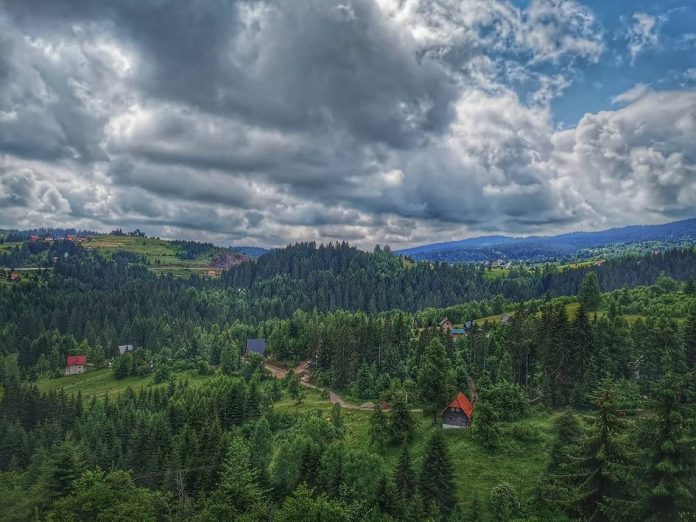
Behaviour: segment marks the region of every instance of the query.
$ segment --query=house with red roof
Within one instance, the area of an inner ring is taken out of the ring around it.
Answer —
[[[465,428],[469,426],[473,413],[474,409],[473,405],[463,392],[459,391],[453,399],[442,412],[443,418],[442,428]]]
[[[85,355],[68,355],[67,358],[65,371],[64,375],[72,375],[84,373],[87,359]]]

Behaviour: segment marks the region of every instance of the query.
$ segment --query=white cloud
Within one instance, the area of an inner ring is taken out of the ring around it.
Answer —
[[[622,104],[631,103],[639,99],[646,94],[649,90],[649,86],[639,83],[634,86],[626,91],[612,98],[611,101],[614,104]]]
[[[631,26],[628,31],[628,48],[632,63],[634,63],[637,56],[649,48],[655,46],[658,42],[659,18],[642,12],[633,14]]]

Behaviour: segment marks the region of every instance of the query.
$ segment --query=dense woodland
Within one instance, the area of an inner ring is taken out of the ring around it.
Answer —
[[[383,248],[369,254],[345,245],[298,244],[227,270],[220,279],[156,277],[140,257],[125,253],[106,259],[57,242],[51,248],[71,248],[52,269],[0,289],[0,510],[8,520],[424,520],[686,520],[696,519],[695,417],[696,377],[696,255],[689,249],[611,259],[602,266],[560,270],[552,264],[491,279],[482,266],[408,262]],[[525,496],[503,481],[481,498],[461,498],[450,445],[463,436],[483,454],[504,455],[512,443],[548,452],[548,461]],[[367,450],[348,437],[344,412],[337,406],[327,413],[288,408],[288,403],[301,405],[307,392],[292,373],[281,382],[270,377],[259,357],[241,357],[246,337],[265,336],[268,355],[289,365],[310,360],[314,384],[361,400],[388,401],[390,412],[376,408],[369,418]],[[60,381],[67,354],[86,354],[93,368],[110,366],[114,380],[149,375],[153,386],[99,398],[61,392],[41,393],[35,383],[48,379]],[[454,435],[430,426],[457,389],[473,394],[473,382],[478,396],[472,429]],[[508,312],[510,321],[478,321],[463,338],[453,339],[437,326],[443,316],[460,323]],[[554,419],[552,442],[542,447],[543,433],[520,420],[534,416]],[[117,344],[134,343],[136,351],[118,356]],[[195,384],[179,377],[183,371],[196,376]]]

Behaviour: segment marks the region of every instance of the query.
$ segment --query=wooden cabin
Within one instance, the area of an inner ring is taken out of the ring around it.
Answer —
[[[451,322],[448,318],[444,318],[444,319],[440,321],[439,326],[442,330],[443,332],[447,333],[453,328],[453,324]]]
[[[453,428],[467,428],[470,424],[471,418],[473,414],[474,408],[472,404],[463,392],[459,391],[453,399],[442,412],[443,418],[443,422],[442,427],[446,429]]]

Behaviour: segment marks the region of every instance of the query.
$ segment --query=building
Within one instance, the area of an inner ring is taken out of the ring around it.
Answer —
[[[19,281],[20,277],[20,274],[17,272],[11,272],[9,275],[9,281],[15,282]]]
[[[210,277],[215,277],[220,275],[221,273],[221,271],[212,269],[208,269],[206,272],[206,274]]]
[[[31,241],[38,241],[40,239],[38,235],[31,235],[30,238]]]
[[[265,352],[266,347],[265,338],[258,338],[254,339],[250,338],[246,342],[246,354],[255,353],[263,356]]]
[[[442,412],[443,418],[443,422],[442,427],[446,429],[453,428],[465,428],[469,426],[475,408],[466,396],[460,390],[453,399]]]
[[[466,335],[467,331],[465,328],[451,328],[449,331],[450,336],[453,338],[461,337],[465,335]]]
[[[125,345],[120,345],[118,346],[119,354],[122,355],[127,352],[131,352],[135,349],[134,348],[132,344],[129,344]]]
[[[501,316],[501,323],[505,324],[509,323],[512,319],[512,315],[506,313]]]
[[[72,375],[84,373],[85,369],[86,361],[86,355],[69,355],[67,358],[66,366],[64,375]]]
[[[442,331],[446,333],[453,329],[453,325],[451,322],[448,318],[444,318],[444,319],[440,321],[439,326],[442,330]]]

